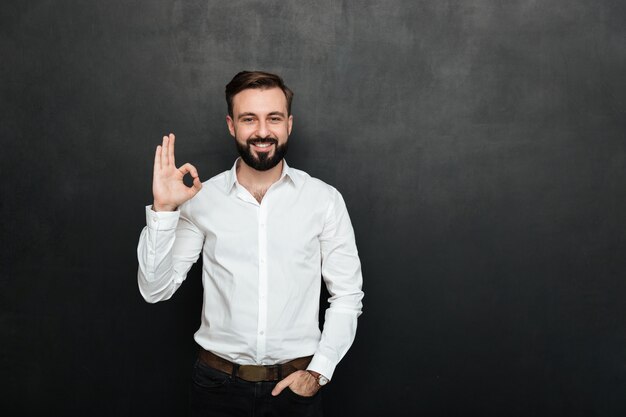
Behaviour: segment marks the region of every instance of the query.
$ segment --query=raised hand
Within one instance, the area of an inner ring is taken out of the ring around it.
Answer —
[[[196,195],[202,187],[196,168],[192,165],[188,163],[184,164],[180,168],[176,168],[174,154],[174,147],[175,137],[173,133],[168,136],[164,136],[162,144],[157,147],[155,157],[153,179],[153,196],[154,200],[153,211],[174,211],[179,206]],[[183,182],[183,177],[188,173],[193,177],[193,187],[187,187]]]

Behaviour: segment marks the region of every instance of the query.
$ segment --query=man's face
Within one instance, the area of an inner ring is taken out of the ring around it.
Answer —
[[[281,88],[270,88],[268,89],[247,89],[240,92],[233,97],[233,116],[227,116],[227,123],[231,134],[235,139],[239,153],[246,164],[256,170],[263,171],[273,168],[282,160],[287,150],[288,137],[292,127],[292,116],[287,116],[287,100]]]

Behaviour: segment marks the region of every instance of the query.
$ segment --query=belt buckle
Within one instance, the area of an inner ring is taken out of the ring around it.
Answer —
[[[280,380],[282,377],[282,370],[280,365],[240,365],[237,371],[238,377],[245,380],[250,382],[273,381]],[[272,371],[277,370],[274,372]]]

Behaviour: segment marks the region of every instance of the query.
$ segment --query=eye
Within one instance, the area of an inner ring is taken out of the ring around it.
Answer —
[[[274,123],[278,123],[282,121],[282,119],[280,117],[276,116],[270,118],[270,121]]]
[[[253,122],[254,119],[251,117],[245,117],[241,119],[243,123],[249,123]]]

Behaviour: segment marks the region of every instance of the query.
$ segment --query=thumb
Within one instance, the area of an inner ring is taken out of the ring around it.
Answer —
[[[194,188],[196,192],[200,191],[202,187],[202,184],[199,178],[200,177],[195,177],[193,181],[193,188]]]
[[[292,372],[292,374],[288,376],[279,382],[277,384],[274,388],[271,393],[274,397],[278,395],[287,387],[292,383],[294,378],[296,374]]]

